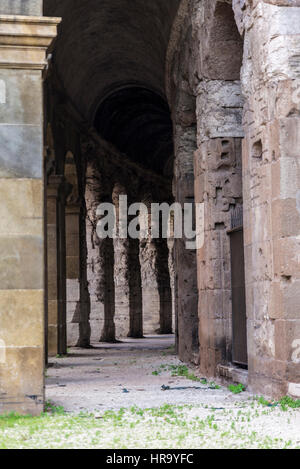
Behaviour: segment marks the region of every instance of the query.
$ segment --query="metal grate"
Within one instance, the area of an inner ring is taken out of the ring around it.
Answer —
[[[243,207],[241,206],[234,208],[231,213],[231,228],[232,230],[238,228],[243,227]]]

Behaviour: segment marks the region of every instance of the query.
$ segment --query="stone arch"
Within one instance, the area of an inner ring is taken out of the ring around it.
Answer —
[[[125,154],[133,161],[163,175],[168,158],[173,155],[172,132],[172,125],[169,108],[166,99],[162,94],[157,92],[146,86],[128,84],[109,94],[100,104],[95,115],[94,126],[102,137],[107,141],[113,143],[120,152]]]
[[[167,53],[166,70],[166,89],[172,116],[174,137],[174,157],[173,193],[176,202],[182,205],[186,203],[194,204],[194,152],[197,147],[196,95],[194,90],[192,74],[187,61],[191,59],[191,18],[190,14],[191,2],[183,0],[180,5],[177,16],[174,22]],[[176,348],[180,358],[184,361],[191,361],[198,364],[199,347],[198,334],[198,301],[196,255],[196,251],[186,249],[186,238],[174,240],[172,251],[175,277],[173,298],[175,313]]]
[[[204,227],[204,245],[197,250],[197,263],[194,256],[194,273],[192,274],[190,254],[179,242],[175,253],[177,278],[177,336],[179,353],[182,358],[199,361],[202,372],[208,375],[216,375],[218,365],[231,363],[231,333],[230,246],[227,232],[231,227],[231,210],[242,205],[242,171],[241,164],[242,112],[243,104],[240,83],[240,69],[242,65],[243,44],[237,28],[231,3],[221,1],[199,2],[183,0],[174,23],[167,55],[166,84],[168,98],[172,113],[175,138],[175,172],[174,187],[178,200],[194,195],[196,204],[200,204]],[[195,286],[189,291],[184,291],[185,280],[183,271],[189,278],[189,284]],[[189,337],[182,334],[183,327],[180,323],[194,325],[185,331]],[[195,179],[195,194],[187,194],[193,184]],[[184,302],[193,298],[188,307]],[[192,348],[194,333],[197,338]],[[199,327],[199,345],[197,332]]]
[[[204,52],[202,56],[202,61],[203,75],[209,79],[222,80],[226,80],[230,81],[239,79],[242,64],[243,52],[243,42],[239,32],[231,2],[219,1],[211,2],[214,6],[210,23],[207,29],[207,35],[202,38],[204,42]]]

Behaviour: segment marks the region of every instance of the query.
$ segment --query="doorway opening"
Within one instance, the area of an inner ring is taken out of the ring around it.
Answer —
[[[243,212],[242,207],[239,207],[231,212],[231,229],[229,232],[230,240],[231,262],[231,280],[232,302],[232,360],[233,364],[239,367],[247,369],[248,365],[247,338],[247,324],[246,307],[245,284],[244,240],[243,223]]]

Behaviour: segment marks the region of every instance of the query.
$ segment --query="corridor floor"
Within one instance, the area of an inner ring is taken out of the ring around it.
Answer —
[[[47,374],[46,398],[50,406],[63,408],[70,415],[71,423],[63,416],[57,418],[60,435],[60,440],[54,444],[64,447],[78,447],[135,448],[200,448],[300,448],[300,409],[282,409],[280,405],[268,407],[264,401],[259,402],[257,398],[248,392],[237,394],[230,392],[227,386],[218,386],[213,383],[190,379],[185,376],[177,376],[183,365],[174,354],[174,336],[154,336],[139,340],[130,339],[118,344],[95,344],[91,350],[70,349],[68,357],[51,359]],[[196,370],[189,366],[189,378],[195,378]],[[48,444],[53,442],[49,436]],[[76,431],[71,430],[75,424]]]
[[[192,381],[180,376],[172,376],[182,364],[174,353],[174,336],[149,336],[144,339],[128,339],[118,344],[93,344],[94,348],[86,350],[73,348],[69,350],[69,356],[65,358],[58,358],[50,359],[50,366],[47,371],[47,385],[46,398],[58,405],[63,406],[65,410],[75,412],[86,411],[113,410],[135,406],[143,408],[156,407],[166,404],[174,404],[178,405],[203,403],[219,407],[234,400],[246,400],[249,396],[248,392],[234,398],[226,388],[212,390],[209,385],[204,386],[198,382]],[[163,391],[162,386],[172,388]]]
[[[107,449],[140,448],[162,449],[231,448],[256,448],[267,449],[300,448],[300,409],[277,404],[270,406],[263,399],[259,400],[249,393],[232,394],[227,387],[197,379],[195,370],[180,363],[174,353],[174,336],[159,336],[138,340],[128,340],[114,345],[94,344],[94,348],[87,350],[70,349],[68,358],[53,358],[47,371],[46,412],[38,417],[24,417],[11,415],[0,418],[0,448],[103,448]]]

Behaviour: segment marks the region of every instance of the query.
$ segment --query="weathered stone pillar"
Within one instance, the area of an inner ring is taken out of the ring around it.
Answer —
[[[110,191],[105,191],[102,176],[94,163],[88,163],[86,175],[86,191],[85,195],[87,214],[86,224],[87,248],[87,278],[89,286],[90,301],[91,307],[90,321],[91,327],[91,341],[98,341],[101,336],[101,341],[108,342],[115,342],[115,327],[114,323],[115,305],[114,278],[114,248],[112,239],[100,239],[96,231],[98,222],[100,218],[96,213],[98,205],[104,201],[112,201],[111,195],[105,195]]]
[[[86,210],[84,206],[82,206],[80,212],[79,226],[80,254],[80,305],[79,328],[79,338],[77,344],[78,347],[89,348],[90,346],[91,333],[90,316],[91,305],[88,284],[87,276],[88,274],[87,269],[88,255],[87,248],[87,244],[86,237],[87,239],[86,218]]]
[[[141,268],[139,254],[140,250],[139,245],[139,240],[129,239],[128,264],[129,288],[129,301],[130,323],[129,337],[138,338],[143,338],[143,306],[142,289]]]
[[[116,338],[120,339],[128,336],[130,328],[130,316],[129,293],[128,257],[129,255],[129,240],[117,238],[113,241],[115,260],[114,270],[115,286],[115,316]]]
[[[129,239],[121,238],[119,232],[117,232],[117,236],[114,240],[114,247],[115,263],[114,267],[115,289],[115,318],[116,338],[120,339],[128,336],[130,329],[130,318],[129,277],[129,271],[128,267],[129,257]],[[116,210],[117,226],[119,226],[120,218],[121,214],[119,204],[119,197],[126,195],[126,191],[122,185],[116,184],[113,191],[112,199]]]
[[[104,326],[104,308],[103,293],[100,287],[100,280],[102,273],[102,267],[100,263],[100,241],[97,235],[96,230],[97,219],[96,216],[96,210],[101,201],[101,193],[99,189],[100,180],[100,174],[93,165],[88,164],[86,175],[86,188],[85,192],[86,214],[86,233],[87,255],[87,274],[88,288],[90,300],[90,310],[91,341],[98,341]]]
[[[198,247],[197,256],[198,270],[200,366],[202,373],[208,376],[215,376],[218,364],[229,364],[232,359],[232,336],[231,269],[231,260],[229,231],[231,227],[231,212],[233,208],[242,206],[241,148],[241,139],[232,137],[239,129],[228,131],[224,130],[224,139],[217,138],[201,143],[198,150],[195,154],[195,188],[196,202],[202,207],[200,224],[202,232],[200,234],[201,243]],[[237,107],[236,113],[242,109]]]
[[[63,176],[53,175],[49,177],[47,189],[47,264],[48,270],[47,274],[48,286],[48,352],[49,356],[62,355],[67,353],[67,321],[66,310],[67,306],[66,287],[66,239],[65,216],[65,209],[66,199],[70,190],[70,186],[65,180]]]
[[[198,268],[199,316],[200,366],[203,373],[209,376],[215,376],[218,364],[227,364],[231,362],[232,354],[232,324],[230,239],[228,233],[231,227],[231,210],[242,205],[242,183],[241,140],[243,133],[241,119],[243,102],[241,94],[240,81],[206,80],[201,83],[197,90],[198,144],[198,149],[195,155],[195,199],[201,208],[201,217],[198,221],[200,228],[199,238],[201,242],[198,246],[197,256]],[[234,73],[239,74],[239,69]]]
[[[142,283],[143,307],[143,332],[147,335],[159,333],[160,327],[160,299],[158,289],[156,267],[156,249],[154,243],[146,239],[142,239],[140,243],[140,259]]]
[[[242,205],[241,140],[243,136],[242,121],[243,103],[240,80],[243,44],[234,20],[234,14],[230,2],[211,1],[209,5],[195,2],[195,7],[198,11],[193,20],[193,44],[201,44],[200,50],[197,54],[195,74],[202,78],[197,82],[190,76],[193,92],[196,98],[197,148],[194,167],[195,179],[195,200],[197,207],[198,249],[197,253],[199,330],[200,356],[200,367],[204,375],[216,376],[218,364],[230,364],[232,355],[232,323],[230,238],[228,232],[231,227],[231,212]],[[201,16],[204,21],[197,21]]]
[[[172,332],[172,298],[170,282],[169,263],[169,252],[167,239],[153,239],[151,236],[151,226],[152,222],[151,211],[152,198],[146,197],[143,203],[148,207],[148,213],[149,233],[148,238],[140,239],[140,258],[142,285],[143,307],[143,326],[144,334],[167,334]]]
[[[116,339],[127,337],[139,338],[143,337],[142,299],[141,272],[139,256],[139,239],[122,238],[122,233],[117,230],[117,236],[114,240],[114,247],[115,265],[114,269],[115,287],[115,297],[116,307],[115,315]],[[116,184],[113,193],[113,202],[116,209],[117,227],[128,225],[127,214],[127,206],[124,215],[120,210],[119,197],[126,194],[125,189],[120,184]],[[125,215],[126,219],[120,218]]]
[[[172,311],[172,332],[175,333],[176,329],[176,308],[177,310],[176,303],[176,282],[175,259],[175,241],[172,233],[172,235],[168,240],[169,258],[168,262],[169,266],[170,282],[171,289]]]
[[[58,276],[58,244],[57,221],[58,216],[57,211],[57,204],[59,190],[63,180],[63,176],[55,176],[53,175],[49,177],[46,193],[47,193],[47,274],[48,286],[47,290],[48,306],[48,338],[47,342],[48,354],[50,356],[55,356],[58,352],[58,284],[57,280]]]
[[[174,249],[176,276],[175,290],[176,320],[176,347],[181,360],[186,361],[198,362],[199,349],[198,332],[198,302],[197,273],[196,254],[195,250],[187,249],[186,240],[184,233],[182,239],[175,239]],[[193,121],[188,125],[181,126],[180,121],[180,109],[178,109],[179,114],[174,136],[175,146],[175,170],[174,191],[175,201],[181,204],[182,210],[185,203],[194,204],[194,178],[193,157],[196,146],[196,129]],[[192,118],[195,117],[193,113]]]
[[[57,19],[34,17],[0,16],[0,198],[1,225],[0,230],[0,357],[0,412],[14,412],[37,414],[43,410],[44,394],[44,247],[43,196],[43,114],[42,71],[45,66],[45,51],[56,34]],[[1,2],[1,14],[5,11]]]
[[[68,153],[65,168],[65,176],[68,182],[72,186],[72,190],[67,198],[65,211],[66,219],[66,268],[67,290],[67,346],[77,346],[79,339],[79,327],[81,311],[80,286],[80,209],[81,211],[78,189],[77,171],[73,156]]]
[[[60,187],[58,197],[57,212],[58,242],[57,246],[58,266],[57,288],[58,298],[58,355],[64,355],[67,353],[67,286],[66,267],[67,269],[66,260],[66,215],[65,210],[67,198],[71,190],[71,185],[64,180]]]
[[[244,61],[242,75],[243,89],[246,99],[244,115],[245,138],[243,148],[244,200],[246,281],[248,328],[249,378],[250,387],[258,392],[275,396],[289,394],[300,398],[300,278],[299,257],[300,209],[300,80],[299,42],[300,32],[300,2],[278,2],[256,2],[241,9],[240,2],[235,1],[235,9],[241,32],[245,35]]]
[[[172,296],[170,279],[169,264],[169,250],[167,240],[162,238],[155,240],[156,254],[156,263],[157,281],[159,297],[159,309],[160,323],[159,334],[172,334]]]
[[[66,209],[66,267],[67,289],[67,346],[74,346],[78,343],[79,337],[80,307],[80,245],[79,234],[80,212],[80,207],[72,204],[67,204]]]
[[[115,317],[115,294],[114,271],[114,249],[113,240],[109,238],[101,241],[100,256],[103,261],[103,272],[100,284],[104,297],[104,327],[100,338],[100,342],[105,342],[112,343],[116,341],[115,330],[114,315]]]
[[[152,199],[146,196],[142,202],[148,207],[148,214],[149,234],[148,238],[144,238],[140,240],[140,262],[141,268],[142,290],[143,312],[143,332],[147,335],[160,333],[160,300],[157,281],[156,258],[156,249],[154,241],[151,238],[151,207]]]

